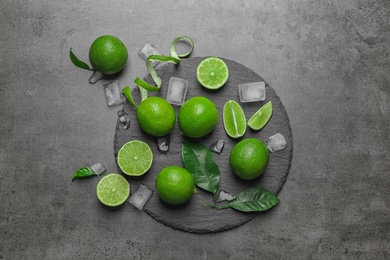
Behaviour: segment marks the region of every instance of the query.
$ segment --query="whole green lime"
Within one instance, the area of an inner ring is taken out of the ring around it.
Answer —
[[[137,110],[136,114],[138,122],[142,130],[149,134],[153,136],[158,137],[166,135],[170,133],[174,127],[176,120],[176,115],[174,109],[171,104],[164,99],[156,96],[150,97],[142,101]]]
[[[161,200],[165,201],[167,203],[175,205],[181,204],[189,200],[196,191],[195,186],[194,180],[190,172],[182,167],[176,166],[167,166],[161,170],[156,179],[156,189],[157,193]]]
[[[122,70],[127,62],[128,56],[127,48],[121,40],[114,36],[110,35],[104,35],[99,37],[94,41],[90,47],[89,52],[89,58],[92,65],[94,69],[106,75],[111,75],[116,73]]]
[[[237,143],[233,148],[230,154],[229,160],[230,166],[234,174],[239,177],[246,180],[251,180],[256,178],[260,176],[265,170],[268,164],[269,160],[269,154],[267,148],[264,143],[259,140],[255,138],[247,138]]]
[[[198,96],[190,98],[186,101],[180,109],[178,115],[178,121],[179,127],[182,133],[187,136],[193,138],[199,138],[204,136],[210,133],[215,127],[218,121],[218,111],[215,104],[207,98],[202,96]]]

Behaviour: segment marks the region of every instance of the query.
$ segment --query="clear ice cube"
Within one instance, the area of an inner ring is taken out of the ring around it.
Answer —
[[[167,152],[169,151],[170,137],[168,134],[167,136],[159,137],[156,138],[156,142],[158,150],[163,153]]]
[[[144,210],[143,209],[145,205],[153,194],[155,192],[148,187],[142,184],[140,184],[140,185],[136,191],[132,194],[128,202],[140,210]]]
[[[159,49],[151,43],[149,41],[139,50],[138,55],[142,58],[146,60],[151,55],[163,55]],[[154,67],[158,64],[158,61],[152,61],[153,68]]]
[[[178,105],[181,106],[184,102],[186,98],[189,82],[186,80],[179,78],[175,77],[171,77],[169,82],[166,100],[170,103],[174,105]]]
[[[235,196],[234,196],[227,192],[223,190],[219,190],[217,197],[216,202],[229,201],[233,201],[231,200],[235,199]]]
[[[105,76],[101,73],[97,71],[95,71],[91,76],[88,81],[90,82],[88,83],[94,84],[100,80],[105,78]]]
[[[128,129],[130,126],[130,119],[128,115],[122,110],[119,110],[117,113],[119,122],[120,122],[124,130]]]
[[[100,163],[95,163],[97,164],[92,165],[91,168],[96,174],[96,175],[100,175],[102,173],[106,171],[106,168],[104,164]]]
[[[119,88],[118,81],[119,80],[115,80],[115,81],[109,83],[103,84],[107,99],[107,103],[110,107],[118,105],[123,103],[122,94]]]
[[[270,137],[267,143],[267,147],[270,152],[273,152],[284,149],[287,143],[283,135],[279,133],[278,133]]]
[[[224,139],[221,139],[213,143],[209,146],[210,151],[214,152],[218,154],[221,154],[223,150],[225,143]]]
[[[244,103],[247,102],[251,102],[262,101],[266,99],[265,83],[263,82],[251,82],[253,83],[249,83],[239,84],[238,86],[239,92],[240,102]]]

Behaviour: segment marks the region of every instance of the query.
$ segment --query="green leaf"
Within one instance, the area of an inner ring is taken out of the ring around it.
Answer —
[[[72,180],[73,181],[74,179],[87,177],[92,176],[97,176],[97,175],[91,168],[87,167],[83,167],[79,169],[78,169],[76,173],[73,175]]]
[[[92,70],[89,66],[89,65],[84,62],[80,60],[73,54],[72,49],[71,47],[70,49],[70,58],[73,64],[78,67],[84,69],[88,70]]]
[[[192,175],[197,186],[201,188],[214,194],[215,195],[219,187],[220,181],[220,174],[219,169],[217,165],[214,161],[211,153],[209,149],[201,144],[190,142],[185,142],[183,146],[182,153],[183,160],[185,167]]]
[[[271,208],[280,202],[280,201],[274,194],[263,188],[249,188],[237,194],[235,199],[229,203],[230,207],[240,211],[248,212],[265,211]]]

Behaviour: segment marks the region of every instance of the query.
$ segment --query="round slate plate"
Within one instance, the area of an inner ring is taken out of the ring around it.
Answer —
[[[213,157],[219,168],[221,175],[220,189],[234,195],[249,187],[263,187],[276,194],[281,190],[289,171],[292,157],[292,134],[288,116],[281,101],[272,88],[266,82],[266,100],[262,102],[246,103],[240,103],[246,115],[247,120],[264,104],[271,100],[273,104],[273,114],[267,125],[261,131],[253,131],[248,128],[244,136],[239,139],[232,139],[226,133],[223,126],[222,113],[225,102],[231,99],[239,102],[238,85],[242,83],[264,81],[260,76],[250,69],[236,62],[224,59],[229,69],[230,76],[226,84],[220,89],[216,91],[210,91],[200,86],[196,78],[196,67],[204,57],[195,57],[181,60],[178,65],[164,64],[157,69],[163,83],[160,91],[149,95],[156,95],[166,98],[166,94],[170,77],[178,77],[189,81],[189,88],[187,94],[187,99],[200,95],[208,97],[216,104],[219,112],[219,121],[213,132],[207,136],[196,141],[208,147],[212,143],[220,139],[224,139],[226,143],[223,152],[219,154],[213,153]],[[204,204],[213,202],[212,194],[197,187],[197,193],[193,195],[190,201],[183,205],[175,207],[166,204],[159,199],[155,192],[143,210],[158,221],[173,228],[188,232],[205,233],[223,231],[242,225],[257,216],[264,213],[243,213],[230,208],[218,210]],[[177,123],[170,137],[170,147],[168,153],[160,153],[157,149],[156,140],[142,131],[138,125],[136,118],[136,110],[126,102],[123,107],[124,111],[129,115],[131,122],[130,129],[124,130],[118,121],[116,128],[114,143],[114,149],[115,157],[123,144],[134,139],[143,140],[149,144],[154,154],[154,160],[151,168],[144,176],[128,178],[133,193],[141,183],[155,190],[155,179],[161,169],[170,165],[176,165],[184,167],[181,154],[183,142],[187,139],[181,135]],[[270,154],[268,167],[261,177],[252,181],[243,181],[234,176],[229,166],[229,155],[232,148],[238,141],[250,137],[260,138],[265,144],[269,137],[279,132],[285,137],[287,144],[285,149]],[[139,91],[136,87],[133,91],[135,99],[139,102]],[[153,82],[149,74],[145,79],[149,83]],[[180,108],[178,105],[174,107],[177,113]]]

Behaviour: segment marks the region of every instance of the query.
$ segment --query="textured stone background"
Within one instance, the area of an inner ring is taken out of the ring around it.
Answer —
[[[389,0],[299,1],[148,1],[37,1],[6,1],[0,1],[0,137],[0,259],[231,259],[390,259],[390,156],[389,152],[390,134],[390,4]],[[109,172],[117,171],[112,148],[118,107],[108,108],[101,83],[90,85],[87,81],[90,73],[74,67],[69,60],[69,48],[86,61],[89,46],[95,38],[103,34],[114,34],[125,42],[129,51],[129,64],[119,77],[121,86],[130,85],[136,76],[143,76],[148,73],[137,53],[146,41],[151,40],[168,55],[170,41],[177,35],[189,35],[196,41],[193,56],[215,55],[234,60],[254,70],[272,86],[281,99],[289,115],[294,137],[294,154],[290,174],[279,196],[282,202],[275,210],[238,228],[217,234],[197,235],[174,230],[161,224],[142,212],[137,212],[128,205],[116,211],[109,211],[96,200],[95,189],[98,178],[70,183],[71,174],[79,167],[98,162],[105,163]]]

